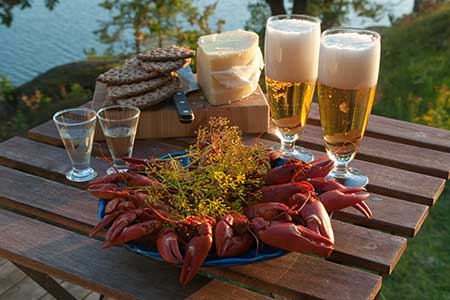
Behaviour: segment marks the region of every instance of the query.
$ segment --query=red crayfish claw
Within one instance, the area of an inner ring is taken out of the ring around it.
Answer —
[[[372,213],[370,209],[364,201],[368,198],[370,194],[366,192],[365,188],[361,187],[352,188],[348,188],[344,187],[344,188],[337,189],[326,192],[318,196],[319,199],[325,207],[328,212],[332,212],[338,210],[351,206],[355,207],[357,209],[368,218],[372,218]]]
[[[158,236],[157,243],[157,249],[162,258],[166,261],[170,263],[176,264],[180,264],[183,260],[182,256],[179,249],[178,241],[178,237],[174,229],[168,228],[160,231]]]
[[[324,177],[333,169],[334,165],[333,161],[329,160],[330,159],[320,158],[312,162],[308,163],[303,162],[299,160],[289,160],[283,165],[272,169],[264,176],[264,180],[267,185],[275,185],[282,184],[294,181],[296,182],[306,180],[307,178],[318,177]]]
[[[129,186],[133,187],[142,186],[159,186],[160,184],[158,181],[151,179],[144,175],[132,172],[121,172],[119,173],[115,173],[98,178],[93,180],[89,183],[89,187],[92,185],[108,183],[123,183]]]
[[[214,234],[217,257],[227,257],[238,256],[246,252],[251,247],[253,240],[248,228],[249,228],[249,222],[246,216],[236,213],[224,216],[216,225]]]
[[[308,229],[310,229],[318,234],[327,238],[334,244],[334,233],[332,227],[330,218],[324,206],[317,198],[312,196],[308,197],[303,194],[296,194],[290,198],[290,206],[295,207],[301,207],[300,213],[303,219],[306,223]]]
[[[305,254],[312,253],[324,257],[328,257],[334,249],[334,243],[327,238],[301,225],[297,225],[291,222],[276,221],[270,222],[263,219],[264,218],[256,217],[251,222],[256,231],[257,234],[261,241],[270,246],[281,248],[287,251],[305,253]]]
[[[120,214],[126,211],[132,210],[136,209],[132,202],[128,201],[123,198],[114,198],[107,203],[105,207],[105,215],[101,221],[93,228],[89,234],[90,237],[94,236],[101,230],[112,223]]]
[[[299,177],[296,177],[292,180],[297,181],[299,181],[304,180],[308,178],[320,177],[324,177],[328,175],[328,174],[334,167],[334,162],[326,157],[323,157],[309,163],[311,167],[306,173]]]
[[[102,248],[108,248],[114,246],[123,244],[131,241],[136,240],[144,236],[157,232],[162,226],[162,222],[159,220],[151,220],[140,223],[137,223],[130,226],[124,228],[118,235],[114,241],[107,240],[102,246]]]
[[[88,187],[88,191],[93,195],[98,198],[109,200],[116,198],[122,198],[129,194],[129,191],[125,188],[120,187],[117,185],[113,183],[97,183],[95,184],[90,184]]]
[[[338,182],[334,180],[330,180],[325,178],[326,177],[315,177],[313,178],[309,178],[307,181],[313,185],[315,189],[319,194],[322,193],[333,190],[345,188],[345,186]]]
[[[296,213],[295,211],[291,211],[287,205],[283,203],[279,202],[266,202],[262,203],[259,203],[248,206],[244,210],[245,215],[250,219],[253,219],[257,217],[260,217],[268,221],[278,220],[289,221],[293,221],[289,213]]]
[[[197,227],[198,236],[193,237],[186,246],[185,253],[184,261],[182,269],[179,280],[183,286],[187,285],[194,277],[198,272],[206,258],[212,246],[213,240],[213,221],[209,219],[204,220],[200,221],[192,218],[188,222],[193,222],[193,226]]]
[[[308,194],[315,193],[314,187],[309,183],[304,181],[302,182],[292,182],[284,184],[275,185],[262,187],[260,190],[262,194],[262,202],[281,202],[287,204],[291,196],[297,193]]]

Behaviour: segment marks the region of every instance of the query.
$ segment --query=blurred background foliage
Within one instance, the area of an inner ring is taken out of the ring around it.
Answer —
[[[6,76],[0,76],[0,140],[19,134],[24,134],[27,129],[50,119],[54,112],[64,108],[77,106],[90,100],[93,94],[96,77],[133,54],[149,48],[174,43],[194,48],[199,36],[221,31],[226,20],[219,19],[212,24],[212,17],[216,13],[217,1],[200,9],[190,0],[105,0],[99,5],[111,13],[111,19],[100,24],[96,33],[100,41],[109,46],[103,54],[91,49],[85,50],[86,60],[56,67],[21,86],[15,88]],[[413,12],[399,19],[389,17],[393,26],[372,28],[382,34],[382,57],[376,102],[372,113],[450,130],[450,4],[448,0],[415,0]],[[409,242],[407,250],[392,275],[385,279],[380,299],[450,299],[450,235],[449,208],[450,194],[448,184],[447,189],[425,223],[422,231],[417,238]],[[387,13],[381,1],[355,0],[332,1],[328,0],[292,0],[288,1],[266,0],[254,0],[249,2],[248,8],[250,15],[245,27],[258,33],[263,46],[265,21],[271,14],[298,13],[320,16],[323,29],[345,23],[351,10],[358,15],[376,19]],[[28,9],[33,1],[23,0],[0,0],[0,22],[9,27],[13,21],[13,8]],[[59,0],[45,0],[47,7],[51,9],[58,4]]]

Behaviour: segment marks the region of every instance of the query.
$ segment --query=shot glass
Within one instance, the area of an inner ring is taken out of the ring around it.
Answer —
[[[127,163],[120,158],[131,157],[140,114],[140,110],[135,106],[117,105],[102,108],[97,113],[98,119],[107,143],[108,148],[113,159],[113,166],[107,170],[107,175],[116,172],[116,170],[121,171],[126,171]]]
[[[96,122],[96,111],[85,108],[75,108],[73,109],[68,109],[57,112],[53,117],[55,123],[72,165],[72,168],[66,174],[66,178],[71,181],[78,182],[83,182],[88,181],[98,176],[94,169],[90,167],[90,161]]]

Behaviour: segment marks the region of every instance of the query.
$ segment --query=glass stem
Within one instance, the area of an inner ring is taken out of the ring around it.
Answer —
[[[342,177],[344,177],[348,172],[348,162],[344,163],[339,163],[335,162],[334,169],[335,175],[337,178]]]
[[[281,140],[281,149],[286,152],[293,152],[294,150],[295,145],[295,141],[291,141]]]

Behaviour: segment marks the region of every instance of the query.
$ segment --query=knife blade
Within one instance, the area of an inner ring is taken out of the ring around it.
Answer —
[[[178,116],[180,122],[185,123],[191,123],[195,117],[191,107],[187,98],[187,94],[194,91],[199,90],[197,80],[191,69],[189,65],[178,70],[177,73],[183,86],[179,90],[174,93],[173,98],[177,112]]]

